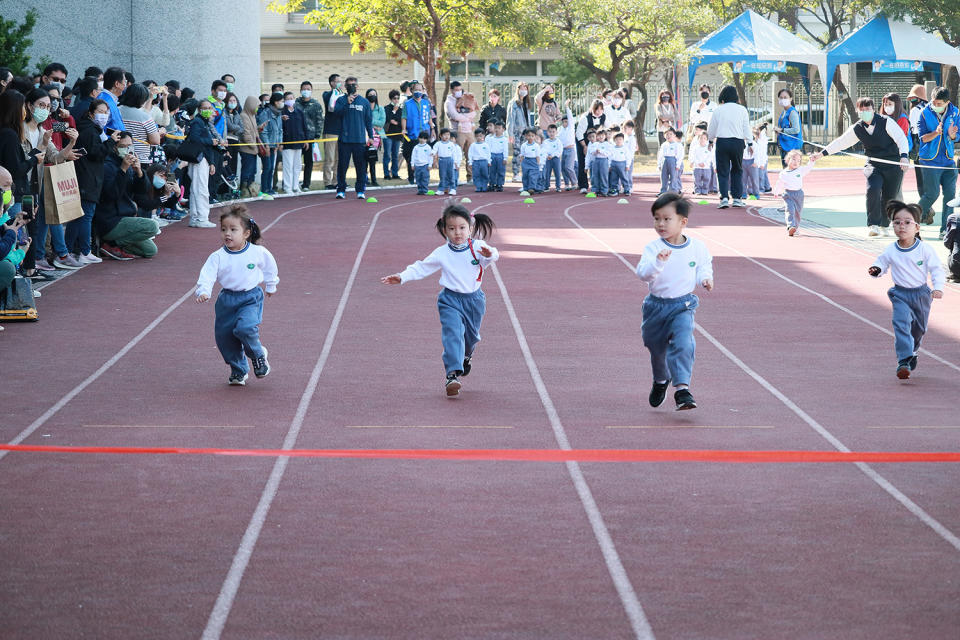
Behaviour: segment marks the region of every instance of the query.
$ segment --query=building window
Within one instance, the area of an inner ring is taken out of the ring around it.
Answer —
[[[495,76],[535,77],[538,76],[538,62],[535,60],[505,60],[503,61],[491,61],[489,67],[489,76]]]

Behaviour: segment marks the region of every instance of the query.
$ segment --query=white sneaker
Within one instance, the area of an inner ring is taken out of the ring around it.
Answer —
[[[741,208],[746,206],[744,200],[739,198],[734,198],[732,202],[732,206],[735,207],[739,207]]]
[[[457,193],[456,189],[453,189],[449,190],[449,195],[457,195]]]
[[[54,266],[61,269],[74,270],[80,269],[84,265],[79,262],[68,253],[66,256],[54,258],[53,262]]]
[[[947,202],[946,205],[947,206],[955,208],[960,207],[960,195],[952,200]]]
[[[188,223],[190,227],[199,228],[214,228],[218,226],[218,225],[214,223],[207,220],[192,220]]]
[[[589,191],[585,188],[581,188],[580,191],[581,194],[585,194]]]
[[[881,235],[884,237],[890,237],[893,235],[888,227],[881,227]]]
[[[725,209],[729,207],[730,206],[729,201],[727,198],[722,198],[718,206],[719,209]]]
[[[90,253],[85,255],[83,254],[74,254],[74,258],[81,264],[89,264],[102,263],[102,259]]]
[[[871,237],[876,237],[880,235],[880,233],[879,226],[875,225],[871,225],[868,229],[868,236]]]
[[[361,200],[364,200],[365,198],[366,197],[364,192],[361,192],[357,193],[357,198]]]

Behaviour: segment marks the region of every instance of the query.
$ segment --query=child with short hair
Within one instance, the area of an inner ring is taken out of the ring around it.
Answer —
[[[437,195],[443,195],[445,191],[451,195],[456,195],[457,179],[459,168],[458,157],[462,157],[459,146],[451,140],[451,130],[443,127],[440,131],[440,140],[433,145],[434,164],[439,170],[439,185],[436,192]]]
[[[716,169],[717,164],[716,159],[716,149],[714,144],[709,142],[709,136],[708,139],[708,144],[713,156],[713,161],[711,166],[711,170],[708,193],[713,194],[719,193],[718,176]],[[695,135],[699,135],[708,131],[708,126],[705,122],[701,122],[694,126]]]
[[[561,165],[565,192],[574,189],[577,183],[577,158],[575,133],[576,125],[570,107],[570,99],[566,100],[566,112],[562,119],[558,134],[563,149],[561,157]]]
[[[670,191],[680,193],[682,189],[680,174],[682,170],[683,158],[683,145],[678,140],[678,135],[675,129],[669,128],[664,133],[665,141],[658,150],[658,169],[661,174],[661,182],[660,195]]]
[[[380,279],[385,284],[401,284],[424,278],[439,270],[442,289],[437,300],[442,330],[443,360],[446,373],[445,392],[448,398],[458,397],[462,385],[460,377],[471,373],[473,352],[481,338],[479,332],[485,312],[485,295],[481,288],[484,269],[499,259],[498,250],[484,241],[491,236],[494,229],[493,220],[483,214],[471,214],[461,203],[451,199],[444,208],[442,216],[436,223],[436,229],[447,241],[425,258],[408,266],[404,271]]]
[[[942,299],[945,283],[945,272],[937,252],[929,245],[920,241],[919,228],[922,212],[918,205],[892,200],[885,207],[898,240],[887,247],[868,270],[869,275],[878,278],[889,270],[895,285],[887,292],[893,307],[892,323],[895,335],[895,348],[898,361],[896,372],[898,379],[908,379],[912,371],[916,369],[921,341],[926,331],[932,299]],[[933,286],[932,292],[928,284],[928,277]]]
[[[489,183],[491,191],[502,192],[505,179],[505,160],[507,156],[509,147],[509,139],[505,134],[505,125],[501,120],[497,119],[493,121],[494,134],[485,138],[490,150],[490,178]]]
[[[695,355],[694,316],[700,300],[693,292],[698,284],[708,291],[713,289],[712,257],[702,241],[683,235],[689,217],[690,203],[678,193],[666,193],[659,196],[651,208],[658,239],[646,245],[636,271],[637,275],[648,284],[650,293],[643,300],[641,332],[644,344],[650,352],[653,375],[653,384],[649,397],[650,406],[656,407],[662,404],[671,380],[676,390],[674,396],[677,411],[696,408],[696,403],[689,389]]]
[[[774,191],[777,196],[782,196],[786,207],[785,220],[789,236],[794,236],[798,233],[804,202],[803,179],[812,169],[815,161],[809,160],[807,165],[801,167],[803,154],[800,150],[795,149],[786,153],[784,160],[786,167],[780,171]]]
[[[713,151],[709,147],[707,132],[700,133],[692,142],[689,151],[688,160],[693,171],[694,183],[694,193],[700,195],[707,195],[709,188],[711,171],[713,167],[714,157]]]
[[[417,188],[417,195],[427,195],[429,189],[430,175],[430,168],[434,161],[433,150],[429,145],[430,135],[429,131],[423,130],[418,134],[418,143],[414,148],[411,154],[411,164],[414,168],[414,175]]]
[[[260,244],[261,232],[245,206],[239,203],[220,215],[220,227],[223,246],[208,257],[201,271],[196,288],[195,296],[198,303],[206,302],[210,298],[214,284],[220,282],[221,290],[216,303],[215,338],[218,349],[231,370],[228,385],[243,386],[248,377],[246,358],[250,359],[256,378],[264,378],[270,371],[267,349],[260,343],[259,328],[263,313],[263,291],[259,285],[264,282],[268,298],[275,293],[279,282],[277,264],[271,253]]]
[[[537,141],[537,133],[535,129],[531,128],[526,128],[523,133],[525,140],[520,147],[522,178],[522,191],[529,195],[539,193],[540,171],[540,165],[539,161],[541,150],[540,145]]]
[[[558,128],[556,124],[550,124],[547,128],[547,137],[541,145],[541,153],[544,159],[541,169],[542,173],[541,186],[541,191],[548,191],[550,186],[550,182],[551,174],[555,176],[556,193],[561,191],[561,160],[563,153],[563,146],[561,142],[558,138]]]
[[[764,123],[755,130],[756,143],[754,145],[754,165],[757,171],[759,182],[759,189],[761,193],[772,193],[772,188],[768,173],[769,154],[768,147],[769,139],[766,133],[766,124]]]
[[[595,132],[594,139],[590,141],[587,147],[586,162],[589,168],[592,191],[599,197],[606,197],[608,192],[609,160],[611,146],[606,140],[606,133],[602,128]]]
[[[475,142],[470,145],[468,152],[468,158],[472,173],[473,182],[477,192],[484,192],[488,190],[489,178],[489,168],[491,156],[489,146],[485,141],[486,135],[483,129],[477,128],[474,133]]]
[[[611,150],[610,157],[610,172],[612,179],[608,192],[612,197],[622,192],[626,196],[630,196],[632,188],[632,180],[628,172],[628,150],[625,144],[625,137],[623,133],[616,133],[614,136],[614,146]]]
[[[628,176],[632,179],[636,153],[638,148],[635,130],[635,124],[633,120],[629,120],[624,123],[624,143],[628,150]]]

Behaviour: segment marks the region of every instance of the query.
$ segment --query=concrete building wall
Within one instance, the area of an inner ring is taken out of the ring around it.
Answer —
[[[137,80],[153,79],[159,82],[176,79],[206,96],[211,82],[225,73],[232,73],[237,79],[237,93],[242,96],[258,94],[260,80],[260,0],[206,0],[199,2],[144,0],[75,0],[68,2],[57,0],[0,0],[0,16],[21,20],[30,6],[37,11],[38,19],[33,35],[34,43],[30,51],[32,62],[45,56],[68,67],[70,85],[89,66],[120,66],[134,74]]]

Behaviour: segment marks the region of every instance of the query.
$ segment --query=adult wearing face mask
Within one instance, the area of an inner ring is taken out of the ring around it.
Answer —
[[[474,120],[477,116],[476,107],[472,109],[463,106],[464,90],[462,84],[458,81],[453,81],[450,86],[451,92],[446,101],[445,107],[451,131],[455,132],[455,143],[460,147],[463,159],[468,158],[469,147],[475,142],[475,129]],[[472,168],[470,163],[466,163],[466,178],[468,182],[472,180]],[[475,100],[470,101],[475,105]]]
[[[312,97],[312,83],[308,81],[303,81],[300,87],[300,96],[297,100],[297,106],[303,113],[306,130],[307,139],[313,140],[320,138],[323,134],[325,111],[319,101]],[[312,144],[308,144],[303,150],[302,154],[303,176],[301,187],[304,191],[309,190],[311,185],[313,168],[313,155]]]
[[[688,121],[689,133],[693,133],[697,124],[703,123],[709,125],[713,115],[718,107],[718,105],[710,100],[710,87],[703,83],[699,88],[699,93],[700,99],[692,104],[689,114]]]
[[[234,92],[235,86],[235,77],[231,74],[225,74],[219,79],[224,82],[228,93]]]
[[[13,281],[16,275],[16,265],[22,258],[19,254],[13,253],[17,251],[17,238],[18,230],[27,223],[19,214],[10,215],[8,211],[12,205],[13,199],[12,187],[13,183],[12,175],[4,168],[0,166],[0,210],[0,292],[6,289]],[[4,330],[0,325],[0,331]]]
[[[922,197],[923,191],[923,180],[924,170],[919,167],[918,158],[920,143],[918,129],[920,114],[927,104],[925,86],[921,84],[915,84],[912,88],[908,97],[909,112],[908,117],[910,128],[909,136],[911,140],[909,157],[916,165],[914,169],[918,194]],[[933,213],[932,209],[927,212],[923,212],[924,220],[932,220]]]
[[[284,97],[284,108],[282,112],[283,143],[282,156],[282,194],[301,193],[300,181],[301,161],[303,150],[310,145],[305,142],[307,135],[303,111],[298,108],[292,92],[285,92]]]
[[[860,119],[842,135],[830,143],[822,152],[813,154],[810,159],[815,162],[824,156],[844,150],[858,142],[862,143],[865,154],[871,159],[864,170],[867,180],[866,200],[868,236],[890,235],[889,227],[890,221],[885,212],[886,203],[897,194],[901,186],[903,174],[908,168],[908,142],[901,128],[894,120],[876,112],[873,99],[861,96],[856,103]]]
[[[578,185],[582,194],[586,194],[589,186],[588,181],[586,162],[586,152],[588,144],[586,137],[587,131],[594,130],[605,127],[606,121],[604,102],[600,99],[595,99],[589,110],[578,119],[575,129],[575,135],[578,165]]]
[[[228,145],[235,145],[240,142],[244,129],[244,124],[241,115],[241,110],[238,97],[232,92],[228,91],[226,98],[226,107],[224,113],[224,118],[226,122],[226,132]],[[233,146],[228,148],[228,155],[227,164],[230,175],[237,176],[238,165],[240,157],[239,156],[238,146]]]
[[[372,123],[372,109],[370,103],[358,93],[358,81],[356,77],[348,77],[345,82],[346,94],[337,99],[334,112],[342,118],[342,127],[338,142],[339,157],[338,162],[337,199],[344,199],[346,188],[346,170],[352,157],[357,179],[355,188],[358,199],[365,199],[366,175],[367,165],[365,155],[374,135]]]
[[[487,131],[487,124],[492,121],[498,121],[506,123],[507,119],[507,112],[505,107],[501,103],[501,96],[500,91],[494,88],[488,92],[488,102],[482,109],[480,115],[478,125],[480,129]]]
[[[189,173],[191,181],[189,201],[189,207],[190,217],[189,226],[199,228],[214,228],[219,226],[209,220],[210,203],[209,196],[209,186],[208,182],[216,173],[213,163],[219,158],[219,154],[215,152],[213,133],[210,126],[216,112],[211,102],[206,99],[200,101],[196,116],[192,119],[187,128],[185,141],[199,144],[203,151],[198,161],[189,163]]]
[[[228,93],[227,84],[222,80],[215,80],[211,85],[211,95],[206,99],[211,103],[215,115],[209,120],[213,126],[220,140],[226,140],[226,118],[224,114],[226,106],[226,98]],[[209,187],[209,194],[211,202],[218,202],[217,195],[222,183],[221,176],[223,172],[223,161],[226,149],[214,146],[211,165],[215,171],[210,174]]]
[[[656,126],[659,144],[663,144],[665,140],[665,132],[671,129],[678,130],[680,126],[679,119],[679,110],[674,102],[673,95],[671,91],[664,89],[659,92],[656,108],[657,125]]]
[[[268,106],[258,114],[257,119],[261,140],[268,151],[267,155],[261,158],[262,166],[260,188],[264,199],[271,199],[276,193],[274,181],[274,170],[276,159],[283,137],[283,122],[282,118],[283,100],[283,94],[278,92],[270,96]]]
[[[61,92],[59,84],[50,84],[42,87],[48,94],[50,98],[50,113],[46,121],[40,124],[44,130],[53,130],[52,141],[58,150],[61,149],[69,143],[64,133],[64,129],[77,129],[76,122],[68,110],[63,107],[63,103],[61,99]]]
[[[516,86],[515,95],[507,110],[506,130],[513,149],[513,157],[512,161],[513,179],[516,183],[521,180],[521,154],[520,149],[524,141],[524,131],[531,126],[530,119],[530,113],[533,107],[528,84],[520,81]]]
[[[799,113],[794,104],[792,90],[785,88],[778,93],[779,103],[783,110],[778,119],[778,123],[774,130],[779,134],[777,138],[782,165],[786,169],[785,154],[793,149],[802,150],[803,144],[802,126]]]
[[[415,81],[410,84],[411,97],[403,103],[403,115],[401,125],[405,135],[402,144],[402,153],[406,164],[409,184],[414,184],[414,170],[411,159],[413,149],[418,143],[418,136],[421,131],[428,131],[432,136],[433,132],[431,121],[431,103],[424,93],[421,82]]]
[[[942,239],[946,229],[947,219],[952,209],[946,204],[956,198],[957,166],[954,160],[954,144],[957,139],[960,125],[960,111],[951,103],[949,90],[944,87],[937,87],[933,93],[931,101],[921,112],[918,124],[918,132],[921,143],[919,153],[919,163],[924,169],[924,190],[919,203],[925,217],[923,222],[930,223],[934,222],[934,215],[927,215],[942,192],[942,208],[939,232]]]
[[[385,119],[384,136],[382,141],[383,151],[383,167],[384,179],[392,179],[399,180],[399,156],[402,140],[402,127],[403,109],[400,103],[400,91],[393,89],[388,93],[389,101],[384,108]]]
[[[97,98],[105,101],[109,107],[111,117],[107,125],[107,128],[121,131],[125,130],[122,117],[119,111],[118,105],[118,101],[120,97],[124,92],[127,86],[126,78],[124,70],[119,67],[110,67],[103,73],[103,89],[97,96]]]
[[[104,164],[104,172],[101,193],[94,218],[94,224],[101,241],[101,252],[115,260],[128,260],[138,257],[152,258],[158,251],[153,239],[159,232],[159,225],[154,219],[138,217],[138,207],[134,197],[140,197],[147,192],[147,179],[133,148],[133,142],[129,133],[123,132],[119,137],[113,153],[109,154]],[[190,204],[194,207],[194,195],[191,193]]]
[[[66,67],[60,63],[55,62],[47,65],[42,72],[40,81],[41,87],[52,84],[57,84],[59,90],[66,86],[68,73]]]
[[[101,262],[100,258],[91,253],[91,241],[92,223],[102,190],[105,160],[112,152],[122,132],[114,131],[109,137],[104,130],[109,119],[109,108],[103,100],[94,100],[88,107],[88,113],[78,121],[78,147],[85,149],[86,153],[74,162],[84,216],[68,223],[65,229],[65,238],[67,246],[79,263],[85,264]]]
[[[260,190],[259,185],[256,181],[256,174],[258,155],[258,145],[262,142],[259,133],[267,124],[258,125],[257,118],[260,101],[252,96],[248,96],[244,103],[241,118],[243,129],[240,140],[242,144],[236,148],[239,152],[240,162],[240,183],[241,197],[249,197],[254,198],[258,196]]]
[[[547,130],[551,124],[559,126],[562,115],[560,110],[555,100],[555,91],[553,85],[548,84],[539,92],[535,95],[535,104],[538,110],[538,126],[544,139],[549,138]]]
[[[344,95],[342,91],[342,82],[339,74],[331,74],[328,79],[330,89],[322,93],[322,98],[324,109],[324,121],[323,136],[325,140],[323,153],[324,163],[323,171],[324,189],[332,189],[336,187],[335,179],[337,171],[339,157],[338,148],[338,140],[342,130],[342,116],[334,111],[339,98]]]
[[[622,129],[625,122],[630,119],[629,110],[625,104],[625,96],[624,92],[618,89],[611,94],[610,98],[611,102],[609,107],[605,110],[607,127],[619,127]]]

